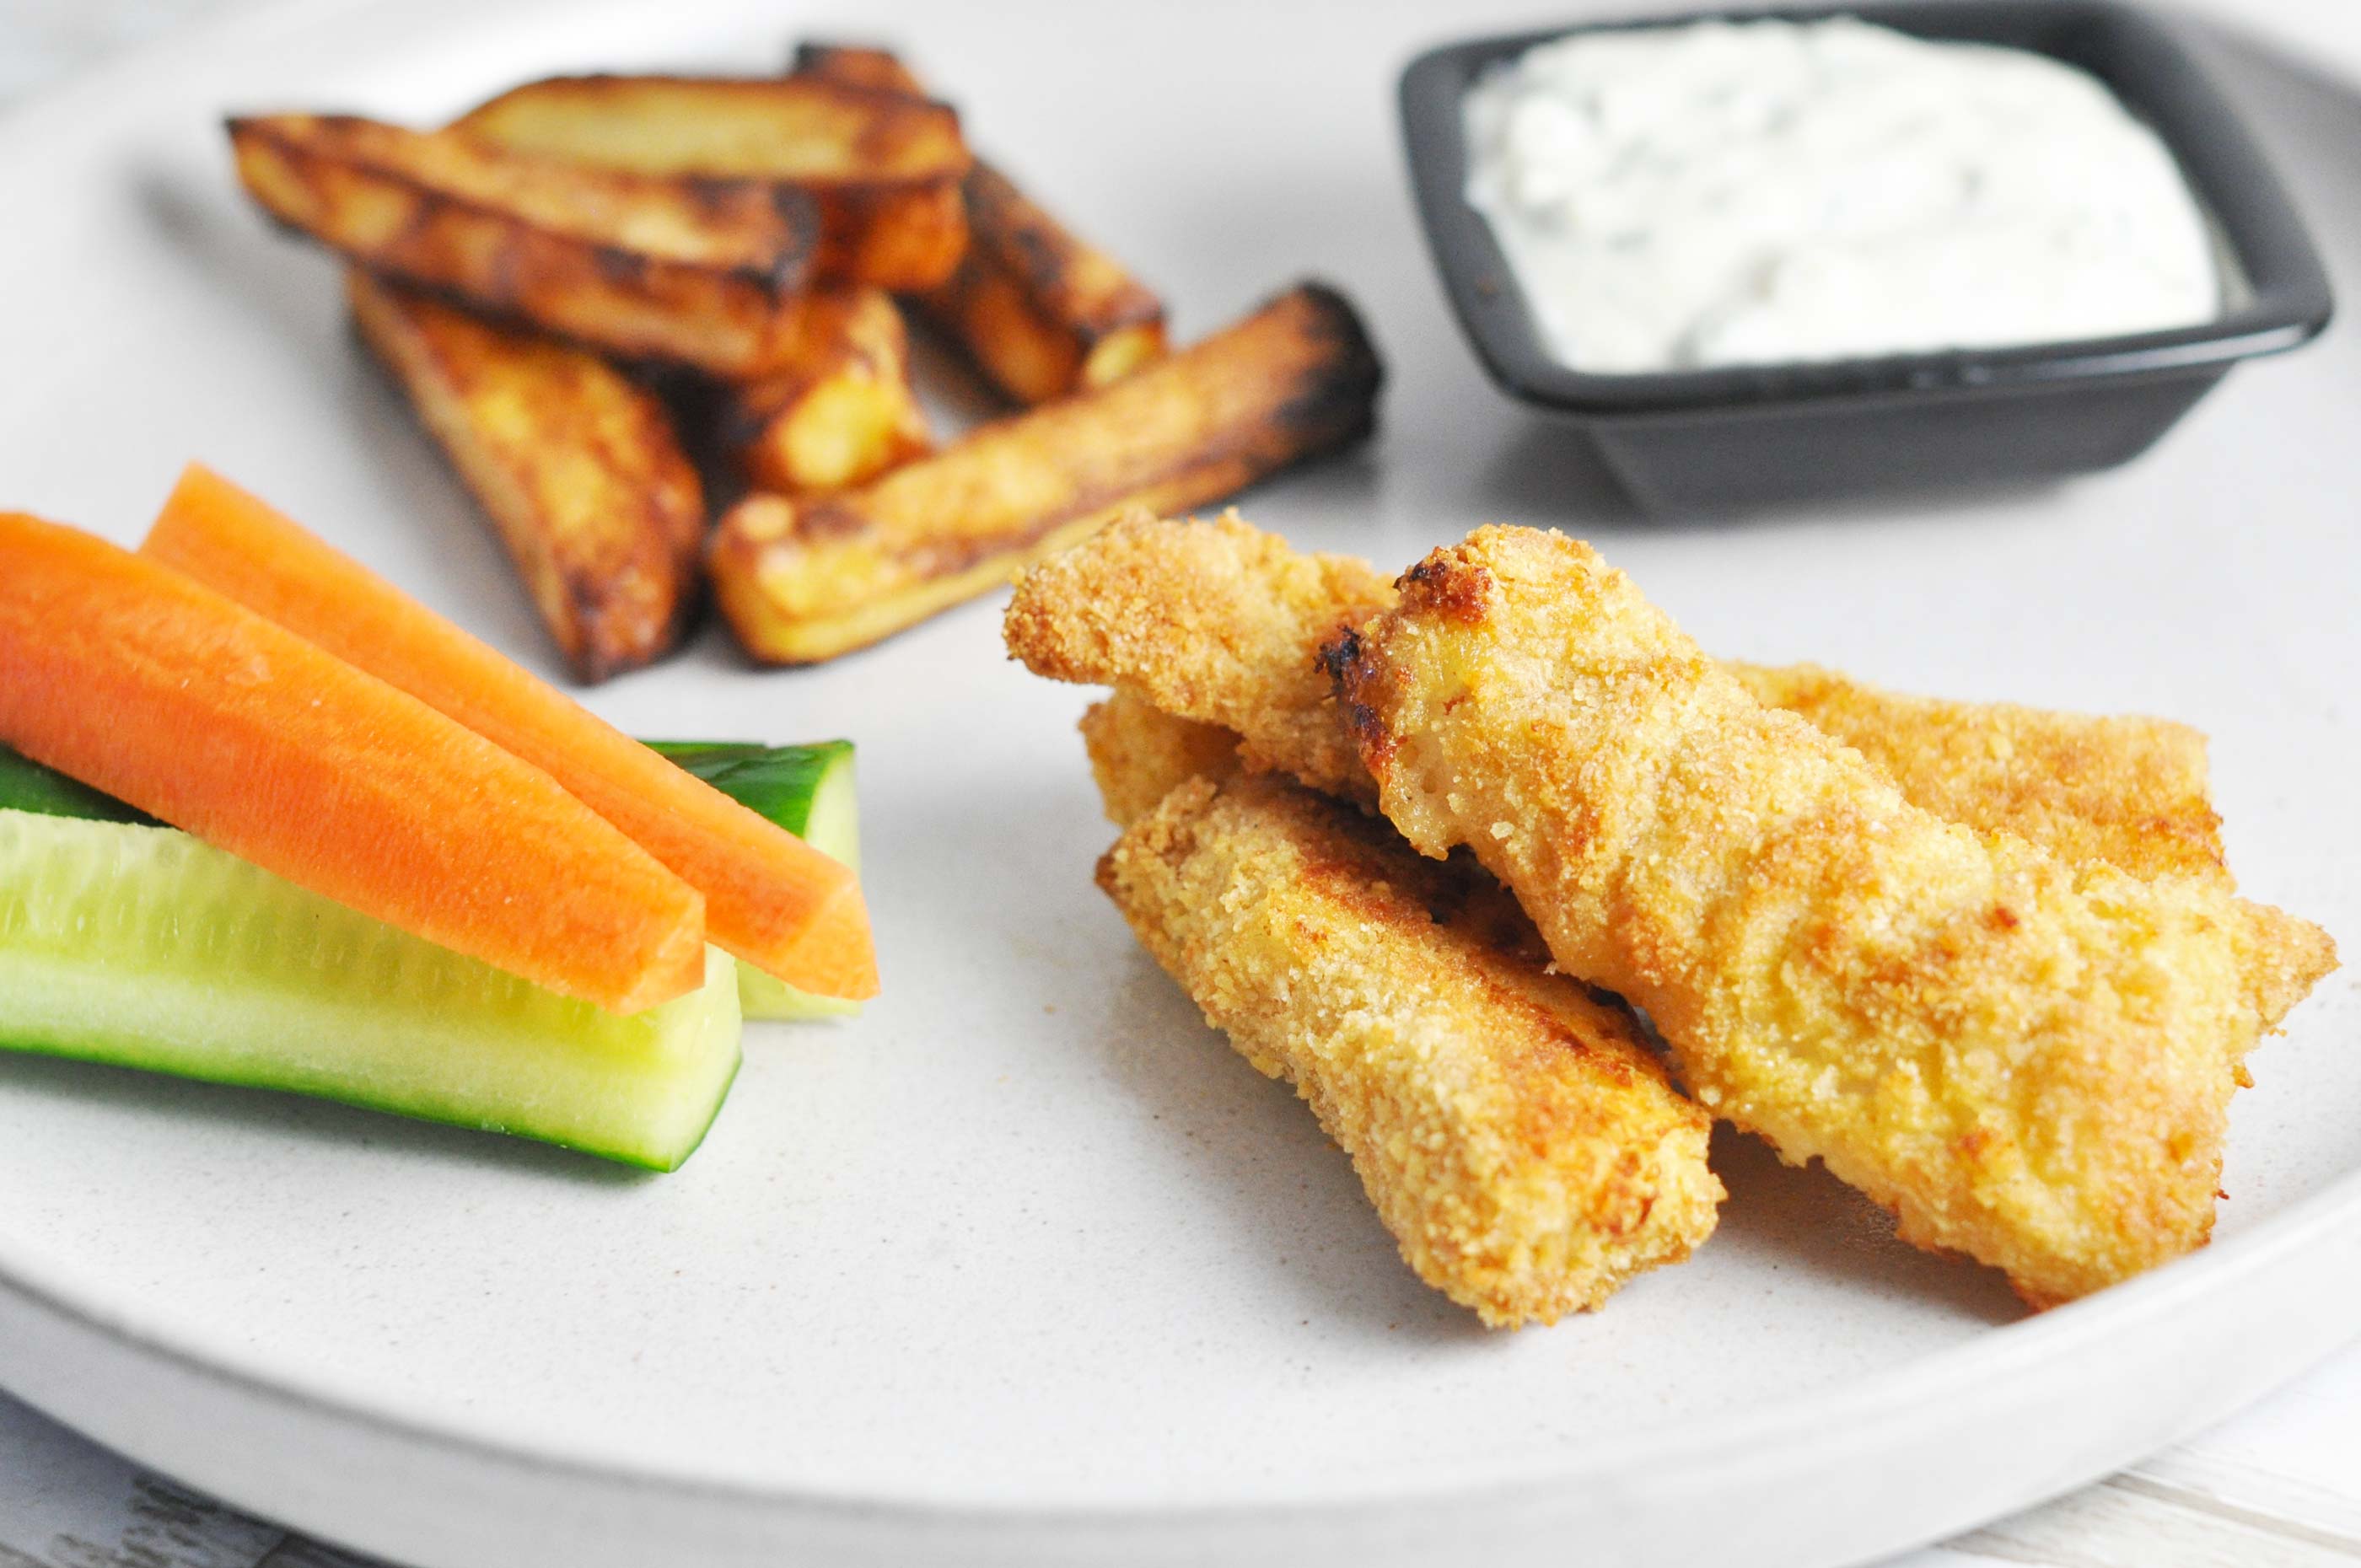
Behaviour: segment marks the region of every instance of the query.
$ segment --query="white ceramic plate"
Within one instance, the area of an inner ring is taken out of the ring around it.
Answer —
[[[702,1154],[677,1177],[637,1179],[556,1152],[336,1108],[64,1064],[0,1059],[0,1380],[107,1443],[295,1525],[424,1565],[1259,1560],[1830,1563],[1906,1546],[2072,1486],[2180,1435],[2308,1364],[2350,1331],[2361,1266],[2361,1068],[2354,981],[2339,975],[2255,1061],[2260,1086],[2239,1101],[2218,1245],[2142,1281],[2028,1322],[1993,1275],[1903,1249],[1862,1202],[1736,1138],[1717,1149],[1733,1195],[1713,1244],[1582,1321],[1498,1337],[1414,1282],[1308,1114],[1208,1033],[1090,885],[1103,827],[1071,727],[1085,698],[1003,663],[990,602],[817,673],[749,671],[719,636],[589,700],[642,734],[857,738],[886,995],[851,1026],[757,1029],[739,1089]],[[2211,730],[2233,856],[2251,890],[2361,936],[2356,494],[2361,345],[2342,327],[2306,354],[2243,369],[2156,453],[2124,474],[2001,504],[1698,527],[1631,521],[1560,441],[1488,393],[1452,330],[1413,231],[1389,119],[1392,74],[1414,45],[1488,24],[1469,8],[965,5],[807,13],[733,0],[506,7],[390,3],[266,7],[53,96],[0,126],[0,497],[131,539],[187,456],[203,455],[503,647],[548,668],[538,631],[482,527],[343,329],[329,261],[269,233],[233,190],[215,119],[227,107],[332,104],[430,121],[513,79],[566,67],[775,63],[798,31],[893,37],[967,107],[976,138],[1164,287],[1192,335],[1307,271],[1337,279],[1365,305],[1393,367],[1382,437],[1363,455],[1267,487],[1249,512],[1301,542],[1399,562],[1483,519],[1566,524],[1587,532],[1713,648],[1763,660],[1810,656],[1910,689],[2178,716]],[[2361,296],[2361,99],[2257,58],[2222,60],[2310,211],[2348,301]]]

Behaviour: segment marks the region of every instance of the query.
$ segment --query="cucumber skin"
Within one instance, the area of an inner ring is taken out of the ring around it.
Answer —
[[[840,775],[848,785],[854,748],[851,740],[837,740],[778,747],[751,742],[642,742],[792,834],[810,836],[814,805]],[[0,743],[0,807],[78,819],[159,825],[147,814]],[[850,865],[858,862],[851,840],[816,846]]]
[[[73,1061],[148,1072],[232,1088],[288,1093],[424,1123],[516,1137],[556,1146],[653,1174],[669,1174],[679,1170],[703,1145],[742,1066],[742,1056],[734,1056],[713,1100],[713,1110],[690,1141],[659,1156],[642,1148],[612,1146],[546,1133],[495,1116],[470,1116],[423,1110],[397,1099],[375,1097],[364,1091],[313,1087],[294,1088],[267,1073],[199,1070],[184,1063],[137,1060],[133,1051],[102,1053],[54,1042],[0,1038],[0,1053]],[[736,960],[719,955],[733,967],[725,972],[733,978]]]
[[[851,740],[835,740],[776,747],[752,742],[661,741],[643,742],[684,769],[792,834],[807,838],[813,803],[823,784],[839,771],[851,765],[855,750]]]
[[[673,762],[840,861],[858,871],[858,833],[852,742],[839,740],[771,749],[751,742],[646,742]],[[752,965],[741,963],[741,1005],[748,1020],[801,1021],[858,1014],[863,1003],[805,993]]]
[[[155,819],[134,807],[0,744],[0,808],[70,818],[156,825]]]
[[[173,829],[0,810],[0,1042],[12,1050],[152,1070],[225,1084],[292,1091],[428,1121],[521,1135],[655,1171],[676,1169],[701,1144],[740,1067],[736,963],[711,948],[703,989],[630,1019],[606,1014],[369,919]]]

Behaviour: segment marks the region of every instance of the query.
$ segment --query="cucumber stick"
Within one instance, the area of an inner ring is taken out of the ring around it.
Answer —
[[[773,748],[752,743],[650,742],[675,763],[855,871],[859,870],[857,799],[854,784],[854,750],[850,740]],[[748,1019],[800,1020],[858,1014],[862,1003],[806,993],[750,965],[740,965],[741,1005]]]
[[[675,1169],[697,1147],[739,1065],[740,1018],[732,959],[709,949],[707,986],[664,1006],[626,1017],[567,998],[353,912],[175,829],[0,809],[0,1042],[11,1048],[147,1069],[214,1081],[291,1091],[430,1120],[530,1136],[653,1169]]]
[[[148,1069],[213,1081],[291,1091],[431,1120],[533,1137],[653,1169],[674,1169],[697,1148],[738,1069],[741,1014],[799,1019],[854,1012],[858,1004],[808,996],[711,949],[706,987],[663,1007],[625,1018],[548,992],[314,895],[0,746],[0,1047]],[[691,743],[657,746],[690,771],[848,864],[857,862],[857,817],[850,742],[793,747]]]

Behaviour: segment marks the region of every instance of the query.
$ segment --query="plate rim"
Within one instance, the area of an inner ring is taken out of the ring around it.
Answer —
[[[1610,1442],[1600,1439],[1477,1482],[1439,1472],[1406,1488],[1393,1476],[1358,1481],[1345,1490],[1287,1502],[1090,1503],[1048,1509],[1030,1505],[931,1501],[883,1493],[828,1492],[642,1470],[584,1455],[540,1452],[379,1410],[277,1377],[247,1361],[211,1355],[138,1331],[71,1290],[32,1277],[0,1230],[0,1320],[10,1296],[104,1337],[132,1359],[170,1365],[230,1385],[249,1397],[291,1406],[394,1440],[481,1459],[566,1473],[586,1485],[652,1486],[803,1508],[909,1511],[944,1519],[1066,1519],[1156,1520],[1205,1513],[1252,1516],[1399,1500],[1415,1504],[1482,1500],[1630,1469],[1715,1461],[1805,1424],[1861,1431],[1993,1376],[1996,1353],[2015,1376],[2068,1360],[2101,1339],[2178,1312],[2226,1288],[2227,1281],[2270,1269],[2291,1255],[2318,1251],[2341,1230],[2355,1231],[2353,1273],[2361,1279],[2360,1167],[2247,1232],[2167,1263],[2136,1278],[1902,1364],[1884,1374],[1779,1398],[1733,1415],[1691,1418]],[[2360,1324],[2347,1337],[2361,1343]]]

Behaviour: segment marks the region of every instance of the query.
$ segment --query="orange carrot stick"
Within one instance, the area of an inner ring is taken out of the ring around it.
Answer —
[[[183,474],[142,550],[415,697],[542,769],[704,894],[710,940],[801,991],[858,1000],[876,993],[875,957],[865,905],[855,874],[608,725],[498,652],[445,621],[261,501],[198,465]]]
[[[553,989],[623,1013],[642,1010],[693,990],[705,977],[701,896],[544,773],[413,698],[184,576],[88,534],[17,513],[0,518],[0,741],[302,886],[390,924]]]

